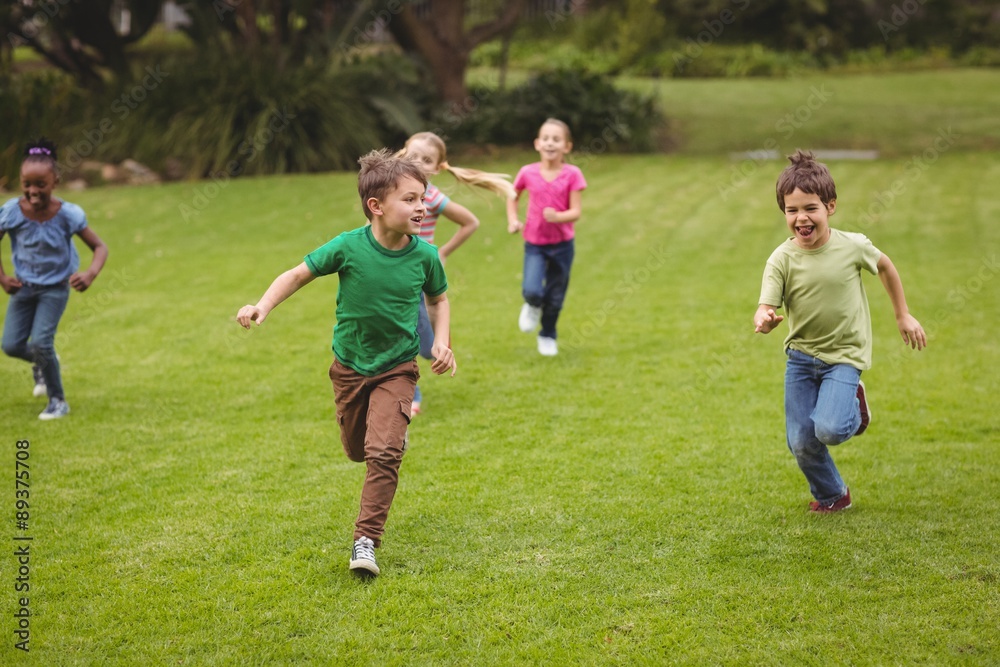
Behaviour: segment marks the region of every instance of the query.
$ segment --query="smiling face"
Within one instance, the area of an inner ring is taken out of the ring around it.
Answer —
[[[557,123],[546,123],[541,126],[538,136],[534,142],[534,147],[539,153],[544,162],[552,163],[561,162],[565,156],[572,151],[572,143],[567,135],[566,129]]]
[[[784,196],[784,210],[787,224],[796,244],[805,249],[816,249],[824,245],[830,239],[829,217],[834,214],[836,206],[836,200],[831,200],[825,205],[818,194],[806,193],[796,187],[792,192]]]
[[[398,180],[394,189],[381,199],[372,198],[368,200],[368,205],[374,215],[372,224],[378,223],[384,230],[398,234],[419,235],[421,222],[426,214],[426,207],[424,201],[425,185],[413,177],[405,176]]]
[[[22,165],[20,173],[21,186],[24,198],[33,210],[39,213],[45,212],[49,207],[52,200],[52,193],[57,182],[57,177],[51,165],[39,160],[26,160]]]

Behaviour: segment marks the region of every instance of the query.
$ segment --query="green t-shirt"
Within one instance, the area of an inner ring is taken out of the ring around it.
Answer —
[[[759,303],[785,307],[789,332],[784,342],[786,349],[791,348],[817,358],[828,364],[848,364],[863,371],[870,369],[872,353],[871,319],[865,290],[860,275],[861,268],[875,275],[881,254],[865,235],[830,229],[830,240],[818,249],[804,250],[790,238],[777,248],[766,262]]]
[[[303,258],[309,269],[316,277],[338,272],[340,280],[337,298],[336,321],[332,347],[337,359],[346,366],[365,376],[374,376],[415,358],[419,350],[417,327],[420,296],[422,291],[434,298],[447,291],[447,280],[436,247],[415,237],[401,250],[387,250],[374,239],[370,224],[339,235]]]

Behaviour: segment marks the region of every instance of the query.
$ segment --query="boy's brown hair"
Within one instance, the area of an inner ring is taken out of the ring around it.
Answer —
[[[417,162],[403,156],[396,155],[387,148],[370,151],[358,160],[361,167],[358,178],[358,189],[366,218],[371,222],[373,215],[367,203],[369,198],[382,200],[396,188],[398,182],[405,177],[411,177],[427,187],[427,177]]]
[[[818,195],[824,205],[837,198],[835,183],[826,165],[816,161],[813,153],[799,149],[794,154],[788,157],[791,164],[784,169],[779,176],[776,186],[777,204],[783,213],[785,209],[785,196],[792,193],[796,188],[805,193]]]

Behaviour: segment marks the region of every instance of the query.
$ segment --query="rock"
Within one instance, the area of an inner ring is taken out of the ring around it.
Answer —
[[[162,180],[154,171],[132,159],[125,159],[119,166],[124,176],[125,181],[131,185],[138,185],[158,183]]]
[[[103,181],[111,183],[118,183],[123,181],[121,170],[116,166],[112,164],[104,164],[101,169],[100,173]]]

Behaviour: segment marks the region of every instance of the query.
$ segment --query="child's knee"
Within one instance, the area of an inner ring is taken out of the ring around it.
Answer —
[[[833,423],[817,422],[815,426],[815,435],[817,439],[825,445],[830,446],[841,444],[850,438],[853,434],[849,424],[844,423],[838,424]]]

